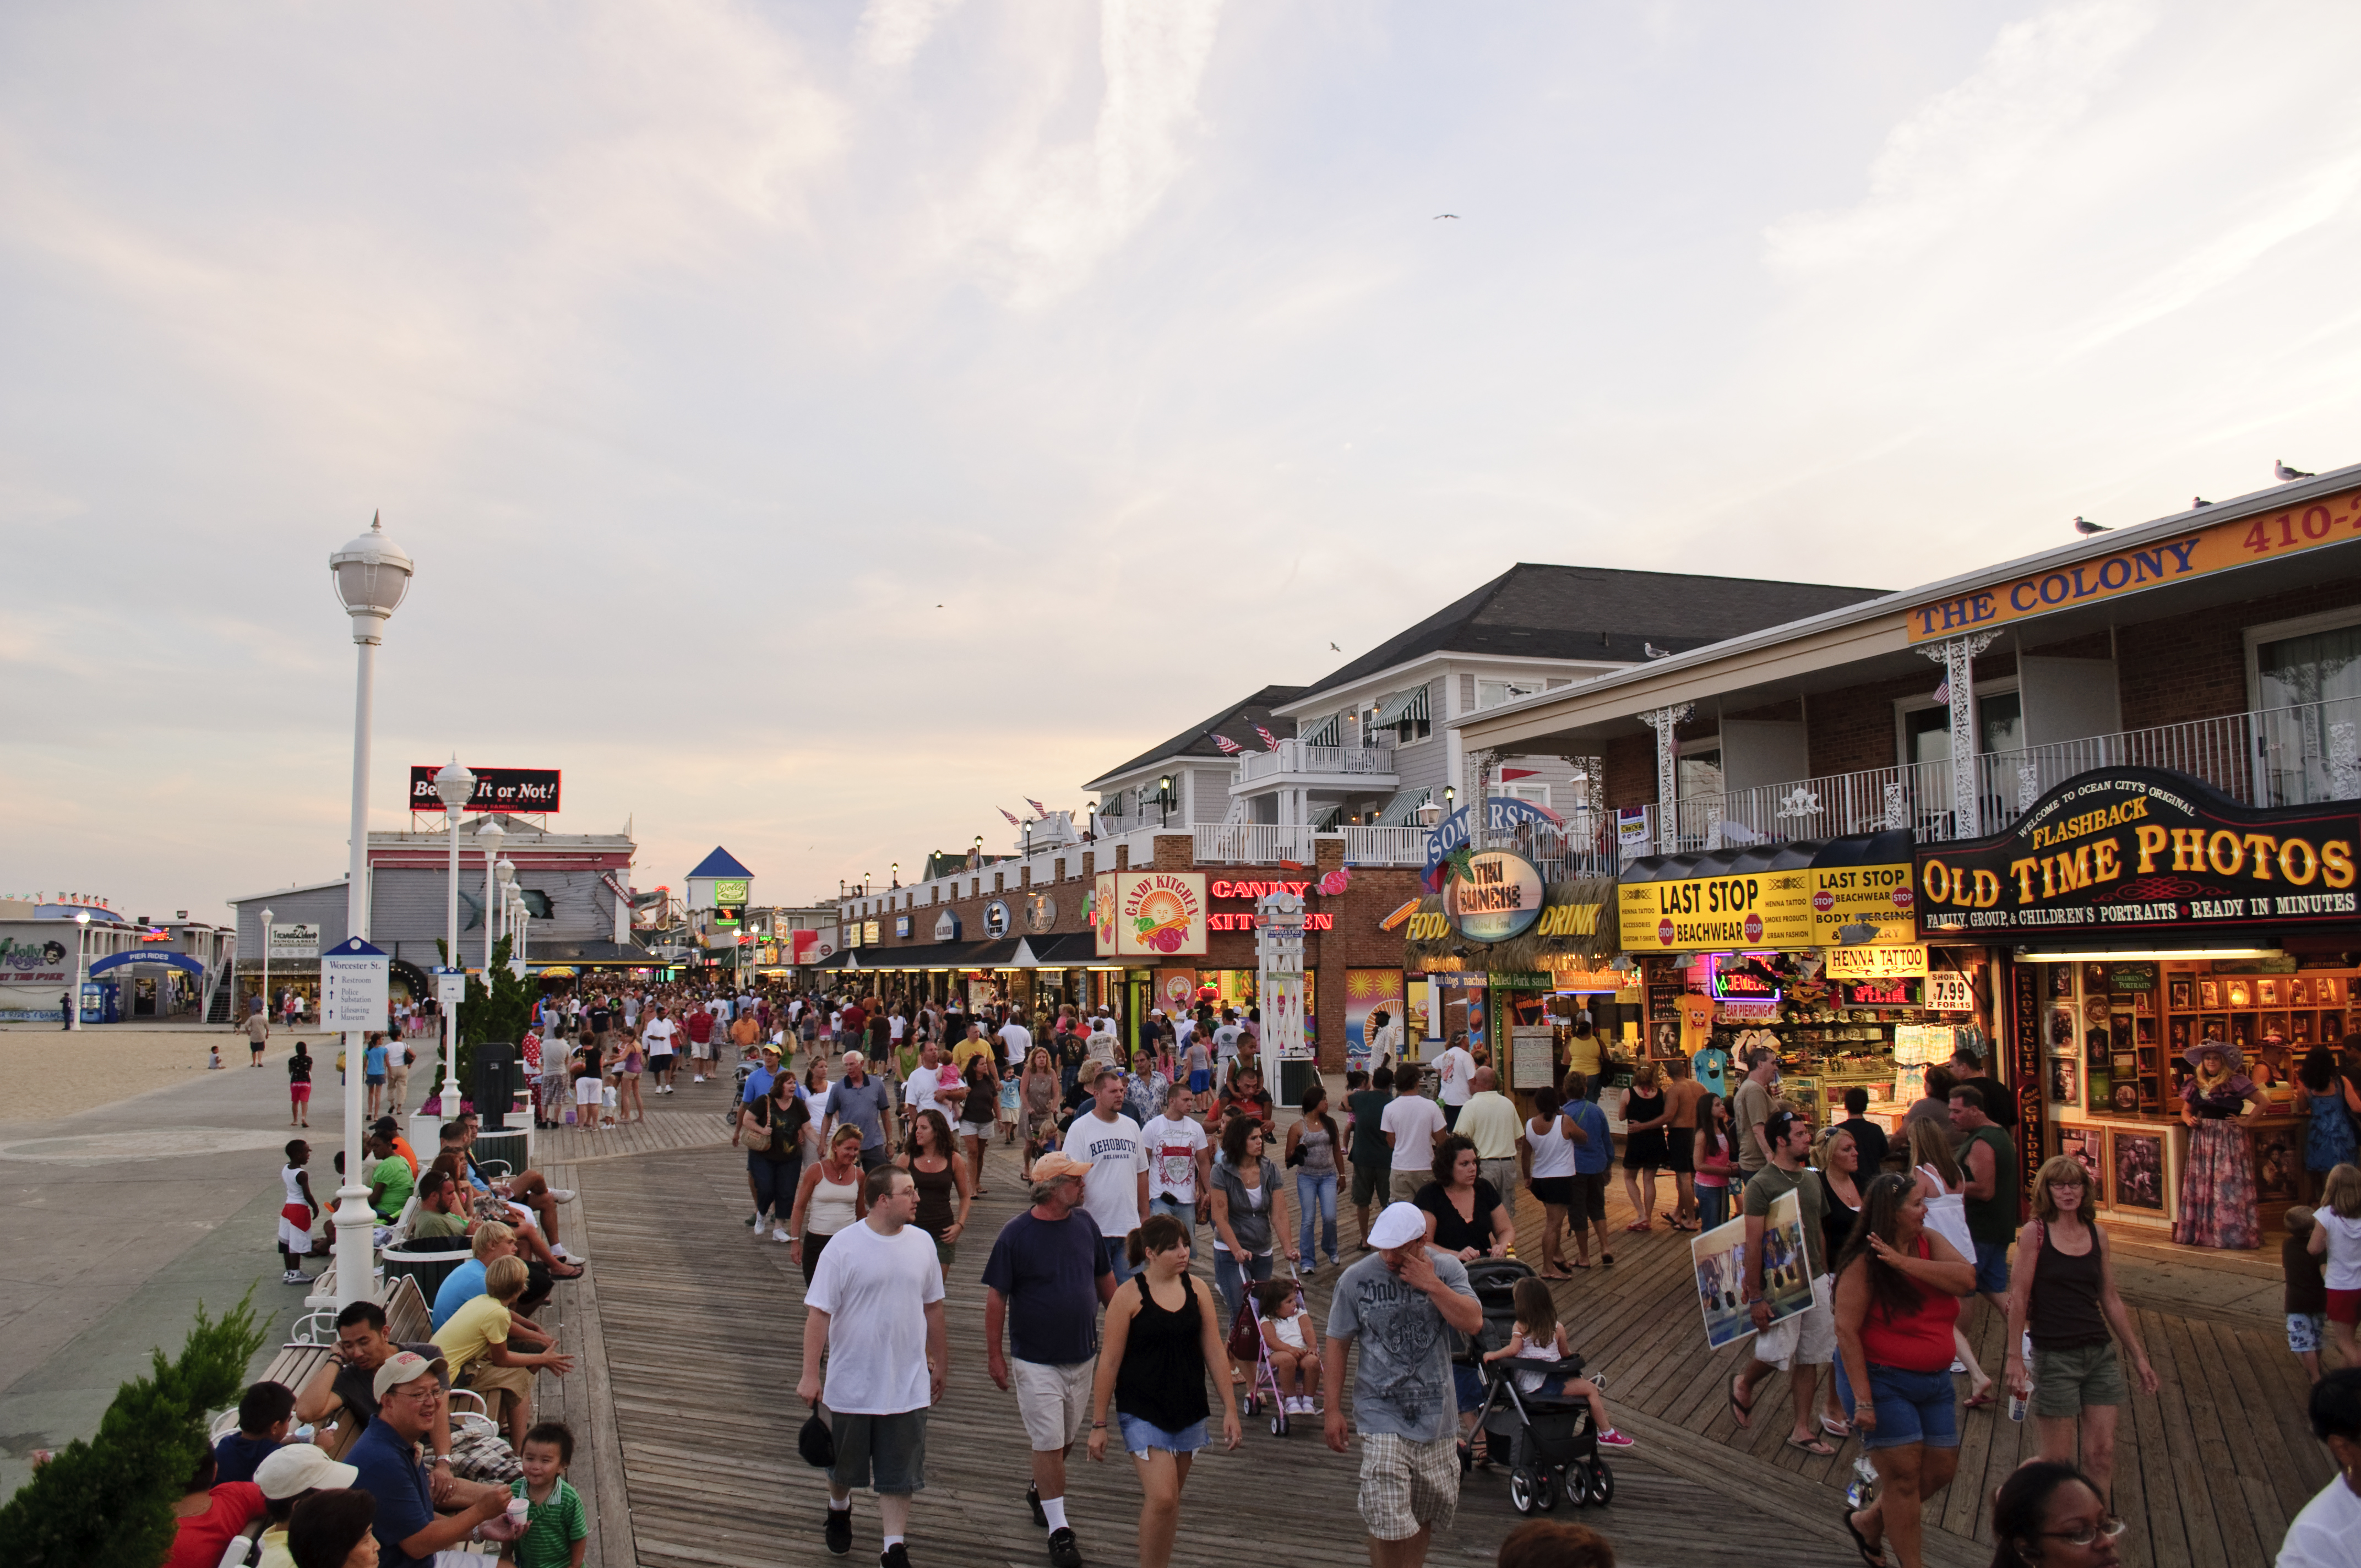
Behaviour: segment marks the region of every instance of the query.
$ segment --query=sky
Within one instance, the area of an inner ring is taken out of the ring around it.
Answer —
[[[148,915],[341,875],[347,850],[355,657],[324,562],[378,513],[417,571],[378,659],[371,825],[394,828],[411,762],[562,768],[561,830],[636,832],[638,886],[674,885],[716,843],[754,870],[757,903],[797,903],[1006,828],[995,808],[1081,807],[1082,781],[1268,682],[1307,683],[1521,560],[1904,587],[2068,541],[2071,517],[2130,523],[2268,485],[2275,458],[2316,470],[2360,460],[2361,120],[2352,107],[2361,8],[2329,2],[1794,5],[941,0],[210,5],[26,0],[0,10],[0,893],[82,891]]]

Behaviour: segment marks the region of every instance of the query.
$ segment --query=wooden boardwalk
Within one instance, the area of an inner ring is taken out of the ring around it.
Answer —
[[[624,1133],[544,1135],[538,1161],[555,1183],[581,1190],[566,1233],[594,1261],[585,1282],[561,1288],[550,1310],[582,1365],[572,1378],[540,1380],[540,1409],[572,1421],[584,1447],[574,1472],[599,1525],[591,1562],[598,1565],[821,1564],[821,1481],[795,1456],[801,1282],[783,1246],[749,1237],[742,1157],[726,1146],[726,1085],[685,1086],[673,1105]],[[1691,1289],[1686,1235],[1628,1233],[1620,1184],[1609,1201],[1618,1263],[1556,1287],[1562,1311],[1639,1448],[1613,1456],[1620,1489],[1612,1508],[1575,1514],[1615,1541],[1620,1562],[1688,1568],[1854,1561],[1837,1519],[1856,1446],[1821,1459],[1787,1449],[1784,1387],[1765,1383],[1751,1432],[1735,1427],[1725,1391],[1744,1348],[1706,1353]],[[2279,1335],[2242,1316],[2220,1319],[2141,1308],[2138,1318],[2164,1391],[2135,1398],[2120,1433],[2116,1503],[2132,1525],[2126,1562],[2268,1568],[2290,1519],[2331,1473],[2303,1421],[2304,1378]],[[930,1427],[929,1487],[916,1508],[910,1545],[917,1562],[1043,1563],[1042,1537],[1025,1513],[1023,1438],[1012,1401],[983,1373],[980,1269],[992,1235],[1018,1205],[1014,1155],[995,1146],[969,1238],[950,1275],[951,1383]],[[1317,1568],[1367,1561],[1354,1503],[1356,1461],[1329,1453],[1308,1427],[1281,1441],[1252,1422],[1237,1454],[1206,1453],[1185,1494],[1178,1563],[1228,1562],[1247,1540]],[[2002,1477],[2034,1451],[2035,1430],[1997,1409],[1964,1413],[1961,1476],[1929,1516],[1928,1562],[1949,1568],[1978,1568],[1991,1558],[1987,1502]],[[1093,1564],[1132,1562],[1138,1495],[1127,1463],[1074,1468],[1071,1511]],[[1497,1470],[1469,1478],[1456,1527],[1434,1561],[1488,1561],[1516,1519]],[[1986,1367],[1998,1367],[2002,1326],[1980,1306],[1970,1327]],[[874,1507],[857,1503],[855,1562],[876,1549]],[[1312,1281],[1314,1319],[1325,1316],[1326,1281]],[[1527,1201],[1519,1223],[1537,1228],[1539,1210]]]

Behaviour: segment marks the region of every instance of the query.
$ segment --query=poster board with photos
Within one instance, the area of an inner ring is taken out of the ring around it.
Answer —
[[[1709,1349],[1718,1349],[1756,1332],[1746,1299],[1748,1272],[1745,1240],[1746,1222],[1742,1216],[1694,1237],[1691,1244],[1694,1277]],[[1813,1297],[1801,1218],[1800,1201],[1793,1191],[1774,1199],[1765,1222],[1763,1242],[1765,1298],[1771,1308],[1769,1324],[1775,1325],[1809,1309]]]
[[[2090,1183],[2090,1203],[2092,1208],[2105,1205],[2109,1201],[2110,1184],[2108,1180],[2106,1134],[2104,1128],[2068,1126],[2060,1130],[2059,1151],[2062,1156],[2075,1159],[2084,1171]]]
[[[2168,1212],[2166,1147],[2163,1133],[2116,1127],[2109,1129],[2109,1187],[2115,1209],[2142,1211],[2160,1215]]]

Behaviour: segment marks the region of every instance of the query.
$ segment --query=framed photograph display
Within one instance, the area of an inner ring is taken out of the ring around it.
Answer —
[[[2169,1005],[2174,1012],[2186,1012],[2192,1006],[2193,985],[2190,977],[2179,976],[2171,979],[2169,984]]]
[[[2223,1005],[2221,983],[2216,979],[2207,978],[2198,981],[2199,1008],[2209,1011],[2220,1009]]]
[[[2315,1005],[2325,1008],[2341,1007],[2346,999],[2345,983],[2340,976],[2317,976],[2312,979],[2312,993]]]
[[[2079,1107],[2081,1103],[2081,1063],[2068,1058],[2055,1058],[2048,1062],[2048,1097],[2052,1102],[2070,1107]]]
[[[2111,1127],[2109,1135],[2111,1184],[2115,1207],[2161,1213],[2167,1211],[2164,1134]]]
[[[2302,1167],[2297,1130],[2290,1127],[2255,1129],[2252,1135],[2257,1200],[2262,1203],[2292,1202],[2300,1196]]]
[[[2074,1159],[2082,1167],[2090,1180],[2092,1202],[2096,1206],[2109,1201],[2104,1129],[2067,1127],[2060,1132],[2060,1153]]]

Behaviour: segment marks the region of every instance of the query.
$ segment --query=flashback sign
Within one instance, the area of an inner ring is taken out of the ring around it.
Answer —
[[[2006,834],[1971,842],[1929,846],[1916,852],[1921,933],[2017,932],[2071,934],[2162,929],[2207,930],[2261,926],[2279,929],[2352,920],[2356,911],[2355,847],[2361,842],[2361,815],[2348,803],[2261,811],[2241,806],[2191,776],[2158,770],[2125,767],[2085,773],[2049,792]]]
[[[561,770],[470,767],[477,781],[466,809],[481,812],[555,813],[560,809]],[[444,811],[443,804],[434,788],[434,776],[442,765],[412,765],[410,771],[409,810],[421,813]]]
[[[357,937],[324,951],[321,956],[322,1026],[334,1032],[381,1031],[389,1026],[390,955]]]

